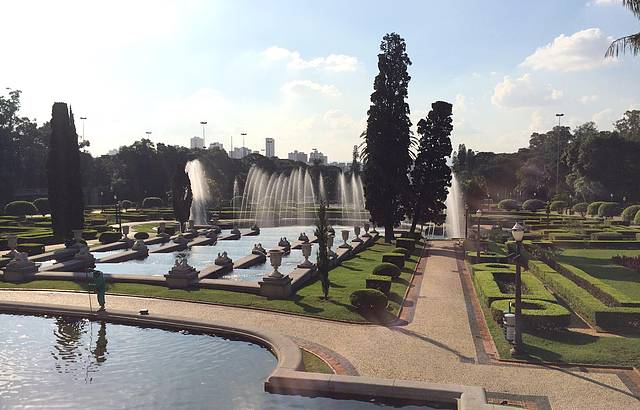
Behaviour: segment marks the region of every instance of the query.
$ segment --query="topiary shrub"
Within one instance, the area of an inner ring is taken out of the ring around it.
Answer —
[[[7,215],[14,216],[18,216],[22,217],[26,215],[33,215],[38,213],[37,209],[32,202],[24,201],[14,201],[7,204],[6,205],[3,212]]]
[[[403,254],[395,253],[384,253],[382,256],[382,262],[385,262],[393,264],[399,268],[401,270],[404,266],[405,257]]]
[[[501,201],[500,201],[498,205],[499,208],[508,211],[513,211],[518,210],[520,209],[520,205],[516,200],[510,199],[505,199]]]
[[[400,253],[406,256],[405,257],[409,256],[408,255],[408,250],[404,248],[397,247],[393,249],[392,248],[391,253]]]
[[[134,234],[134,238],[140,240],[144,240],[149,238],[149,234],[146,232],[137,232]]]
[[[122,209],[127,210],[133,208],[134,206],[133,202],[129,200],[123,200],[122,199],[121,204]]]
[[[585,202],[581,202],[574,205],[573,204],[572,210],[577,213],[584,217],[584,216],[587,212],[589,204]]]
[[[383,310],[387,307],[388,301],[388,297],[382,292],[375,289],[360,289],[353,292],[350,296],[350,304],[358,309],[373,311]]]
[[[597,216],[600,205],[604,203],[604,201],[596,201],[591,203],[590,203],[587,208],[587,214],[590,216]]]
[[[549,301],[525,299],[522,302],[522,309],[523,327],[526,329],[551,329],[566,328],[570,323],[570,312],[563,306]],[[509,305],[511,305],[511,311],[514,312],[515,299],[501,299],[492,302],[490,308],[493,319],[499,323],[502,323],[503,314],[509,310]]]
[[[106,231],[106,232],[101,233],[99,237],[99,241],[103,244],[113,243],[118,241],[122,238],[122,234],[119,232],[110,231]]]
[[[84,229],[82,233],[82,238],[86,240],[91,240],[96,239],[98,232],[97,230],[93,229]]]
[[[600,217],[611,217],[618,216],[620,213],[620,206],[618,203],[614,202],[604,202],[599,206],[597,215]]]
[[[38,198],[34,200],[33,204],[37,209],[39,213],[43,216],[50,213],[50,206],[48,198]]]
[[[45,251],[45,246],[44,244],[36,243],[20,243],[22,244],[18,244],[17,249],[20,252],[24,252],[31,256],[44,253]]]
[[[377,265],[373,268],[372,274],[376,275],[387,276],[394,278],[400,277],[401,271],[399,267],[392,263],[384,262]]]
[[[528,211],[535,212],[539,210],[544,209],[546,205],[542,200],[536,199],[529,199],[524,202],[522,206],[523,209]]]
[[[142,208],[158,208],[163,206],[163,202],[162,202],[161,198],[155,197],[148,197],[144,199],[142,203]]]
[[[639,225],[640,225],[640,209],[636,214],[634,218],[634,224]]]
[[[396,246],[402,248],[406,249],[409,254],[415,247],[415,241],[414,239],[406,238],[398,238],[396,241]]]
[[[392,282],[391,278],[386,276],[376,275],[369,275],[365,280],[367,289],[376,289],[382,292],[386,295],[388,295],[390,291]]]
[[[624,209],[621,216],[622,216],[622,220],[627,223],[632,223],[634,220],[635,215],[640,211],[640,205],[631,205]]]
[[[550,203],[550,210],[555,211],[559,213],[561,213],[568,207],[568,203],[565,201],[559,200],[557,200]]]

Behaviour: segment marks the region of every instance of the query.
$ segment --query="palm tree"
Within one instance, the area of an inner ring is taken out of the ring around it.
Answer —
[[[635,34],[620,38],[611,43],[606,52],[605,57],[616,57],[620,54],[624,53],[628,50],[635,55],[640,54],[640,32]],[[640,19],[640,0],[623,0],[623,5],[629,9],[630,9],[633,14]]]

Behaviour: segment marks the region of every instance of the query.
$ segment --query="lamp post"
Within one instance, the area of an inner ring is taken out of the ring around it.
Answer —
[[[558,123],[557,144],[557,154],[556,175],[556,196],[559,192],[559,170],[560,148],[560,138],[561,128],[560,130],[561,123],[561,119],[564,115],[564,113],[559,113],[555,114],[558,119]]]
[[[469,205],[467,204],[465,204],[465,239],[469,238],[468,237],[468,228],[469,210]]]
[[[207,121],[200,121],[200,123],[202,126],[202,134],[203,144],[203,148],[206,148],[205,137],[205,126],[207,123]]]
[[[522,299],[521,269],[520,262],[520,249],[524,234],[524,227],[517,222],[512,229],[512,235],[516,243],[516,251],[515,260],[516,264],[515,283],[515,332],[514,345],[512,351],[512,355],[520,355],[524,353],[524,349],[522,341],[522,325],[521,321]]]
[[[85,120],[88,118],[86,117],[80,117],[80,118],[82,121],[82,139],[84,142],[85,138]]]
[[[482,215],[482,213],[481,209],[478,209],[476,213],[477,221],[477,231],[476,250],[476,254],[477,258],[476,263],[480,263],[480,219]]]
[[[145,134],[146,134],[148,139],[150,139],[150,137],[152,133],[152,131],[146,131]]]

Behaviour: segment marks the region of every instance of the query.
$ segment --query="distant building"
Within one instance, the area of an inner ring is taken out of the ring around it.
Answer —
[[[265,156],[270,158],[275,156],[275,140],[272,138],[266,138],[265,141]]]
[[[232,150],[234,151],[229,152],[229,157],[232,158],[237,159],[241,159],[252,153],[252,152],[249,148],[243,147],[236,147]]]
[[[334,166],[339,168],[344,172],[350,171],[351,163],[343,162],[332,162],[328,165]]]
[[[193,149],[200,148],[204,148],[205,146],[205,142],[203,138],[196,136],[195,136],[190,139],[190,148]]]
[[[297,151],[298,150],[294,150],[294,151],[289,153],[288,155],[288,159],[294,161],[296,161],[306,163],[308,162],[308,158],[306,153]]]
[[[309,154],[309,158],[308,163],[313,164],[317,162],[321,164],[328,164],[328,157],[321,152],[314,148],[312,152]]]
[[[222,143],[218,142],[214,142],[209,145],[209,149],[217,149],[224,150],[224,147]]]

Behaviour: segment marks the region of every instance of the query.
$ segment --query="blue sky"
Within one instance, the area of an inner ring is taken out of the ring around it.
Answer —
[[[640,107],[639,58],[602,59],[610,38],[640,31],[640,24],[617,0],[459,1],[127,1],[108,2],[0,0],[2,26],[16,34],[8,40],[0,67],[0,86],[23,89],[23,115],[47,121],[53,101],[70,102],[77,117],[86,115],[86,136],[91,142],[91,152],[97,155],[140,138],[149,130],[153,141],[187,145],[190,137],[201,133],[199,121],[207,120],[207,142],[239,143],[241,132],[247,132],[246,145],[254,149],[264,148],[264,137],[276,138],[276,154],[285,158],[288,151],[317,148],[329,155],[329,160],[348,160],[365,124],[380,40],[385,33],[395,31],[405,38],[412,63],[409,96],[413,124],[426,115],[431,103],[439,99],[454,103],[454,145],[463,142],[477,150],[512,151],[527,144],[530,132],[551,129],[557,112],[565,112],[565,123],[574,126],[593,119],[604,130],[627,109]]]

